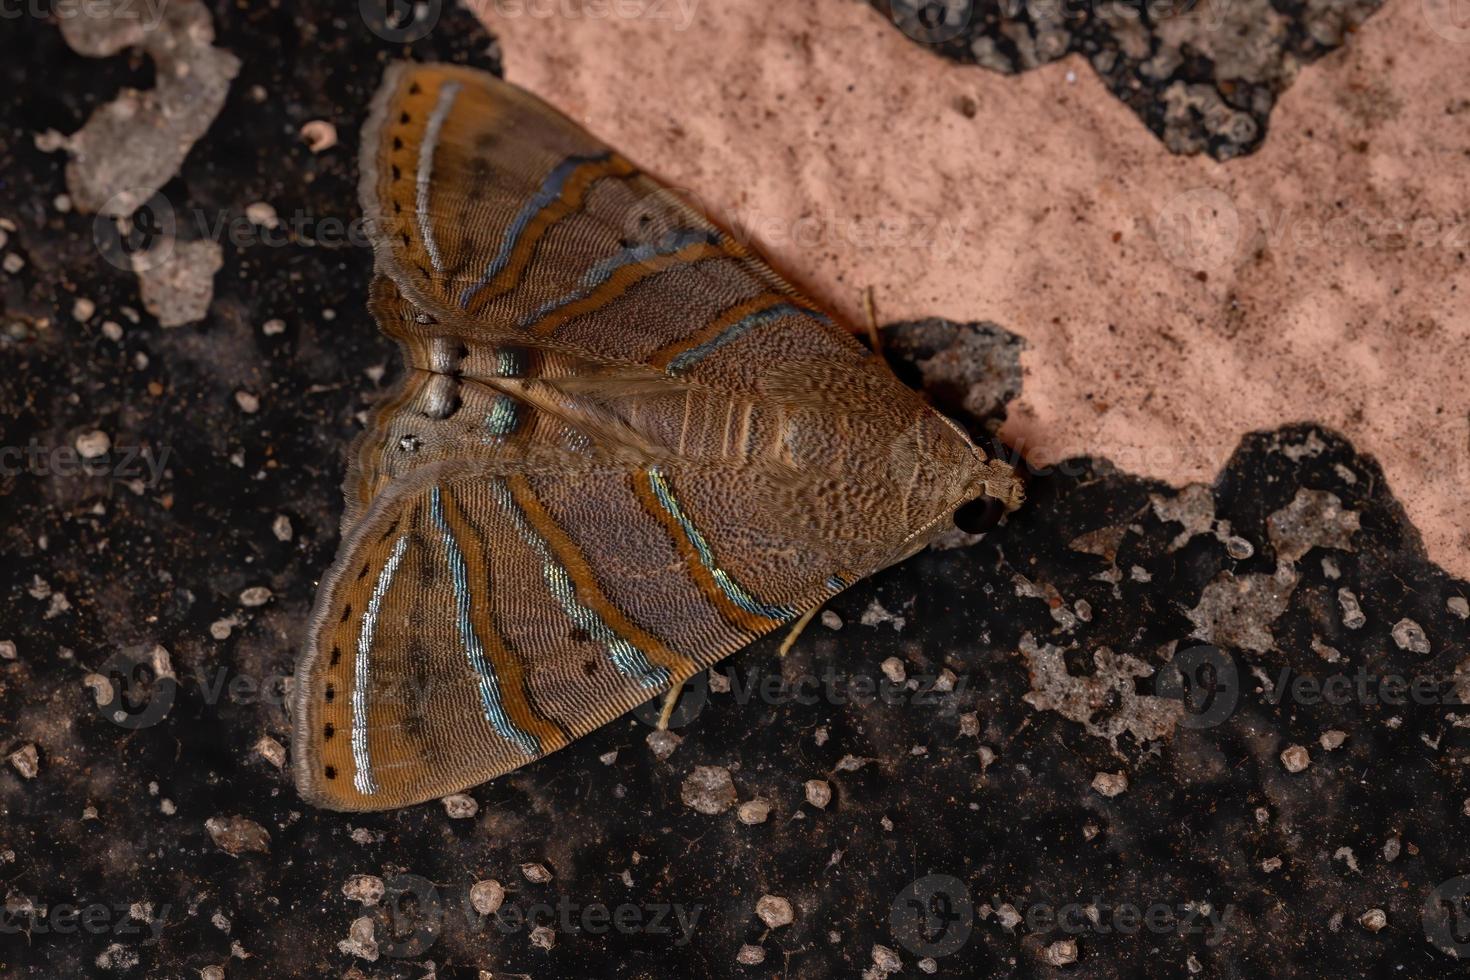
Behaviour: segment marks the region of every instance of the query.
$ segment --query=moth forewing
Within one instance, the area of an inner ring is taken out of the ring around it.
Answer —
[[[636,166],[538,99],[485,73],[455,66],[399,64],[388,70],[363,130],[361,198],[376,257],[371,312],[403,349],[406,373],[351,449],[341,550],[320,588],[294,686],[293,764],[301,794],[317,805],[356,811],[399,807],[458,791],[536,761],[816,606],[924,538],[972,491],[1014,497],[1004,474],[845,331],[752,252]]]

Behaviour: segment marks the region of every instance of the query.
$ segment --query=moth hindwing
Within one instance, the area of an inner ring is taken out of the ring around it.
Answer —
[[[400,343],[406,370],[350,450],[342,547],[320,588],[294,685],[293,765],[299,790],[312,803],[345,810],[385,809],[439,797],[496,777],[552,752],[819,604],[850,583],[922,546],[967,498],[1014,489],[957,428],[932,411],[830,317],[779,277],[751,250],[647,174],[540,100],[487,74],[455,66],[398,64],[388,70],[363,131],[361,196],[376,260],[369,305],[381,328]]]

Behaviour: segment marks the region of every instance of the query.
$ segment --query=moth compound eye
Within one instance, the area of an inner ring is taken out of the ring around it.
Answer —
[[[1003,504],[997,499],[986,496],[969,501],[956,510],[953,519],[956,526],[962,531],[969,534],[979,534],[994,528],[1005,512]]]

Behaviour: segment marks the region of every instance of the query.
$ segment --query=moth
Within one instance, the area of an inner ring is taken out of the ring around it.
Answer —
[[[675,193],[541,100],[484,72],[457,66],[401,63],[387,70],[362,135],[360,196],[375,257],[368,305],[382,331],[399,342],[406,370],[349,450],[340,552],[321,583],[293,685],[293,772],[300,794],[314,805],[353,812],[400,807],[457,792],[540,759],[826,601],[857,580],[917,552],[949,525],[960,505],[982,498],[1013,509],[1022,499],[1018,477],[896,379],[881,360],[746,247]]]

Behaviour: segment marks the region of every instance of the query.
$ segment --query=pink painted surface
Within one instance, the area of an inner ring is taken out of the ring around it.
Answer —
[[[1463,84],[1470,32],[1431,23],[1420,0],[1390,0],[1343,49],[1304,70],[1279,103],[1260,152],[1229,164],[1171,156],[1076,56],[1014,78],[932,57],[856,0],[711,2],[527,6],[503,0],[481,6],[488,26],[504,40],[506,77],[551,101],[638,162],[750,231],[777,266],[834,310],[861,323],[861,288],[874,287],[881,321],[929,316],[993,320],[1026,339],[1024,391],[1001,434],[1039,464],[1090,452],[1130,470],[1178,484],[1212,479],[1245,431],[1309,419],[1335,427],[1378,458],[1435,560],[1460,577],[1470,577],[1470,509],[1462,502],[1470,476],[1470,95]],[[665,17],[534,15],[560,10],[668,12]]]

